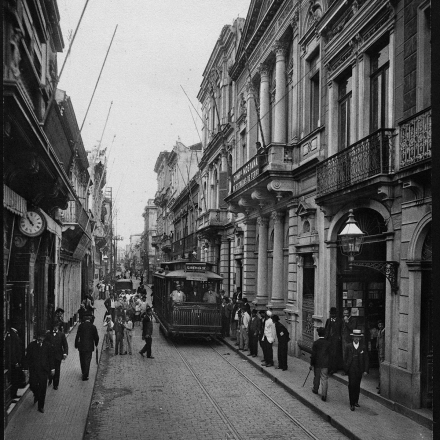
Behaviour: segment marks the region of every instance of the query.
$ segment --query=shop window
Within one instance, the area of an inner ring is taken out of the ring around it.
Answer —
[[[386,128],[389,113],[388,92],[389,62],[389,50],[388,41],[384,44],[383,44],[369,53],[370,59],[370,133],[382,128]]]

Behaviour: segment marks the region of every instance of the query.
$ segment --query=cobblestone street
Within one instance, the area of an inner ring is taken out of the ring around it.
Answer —
[[[308,433],[296,424],[234,368],[234,366],[250,379],[318,438],[345,439],[342,434],[264,375],[223,345],[199,340],[180,341],[175,344],[165,339],[155,323],[153,347],[153,359],[142,358],[138,353],[143,343],[139,326],[135,330],[133,355],[117,356],[105,351],[102,355],[86,430],[86,439],[102,439],[110,437],[137,439],[145,438],[166,439],[274,439],[311,438]],[[188,369],[186,363],[190,366],[193,372]]]

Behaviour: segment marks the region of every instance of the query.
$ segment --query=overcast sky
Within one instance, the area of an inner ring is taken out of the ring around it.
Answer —
[[[117,31],[96,92],[82,131],[82,137],[86,150],[91,149],[101,138],[111,101],[113,103],[101,148],[106,148],[109,154],[107,186],[112,187],[117,211],[116,225],[118,234],[124,237],[122,244],[128,244],[130,234],[142,233],[143,227],[143,211],[148,199],[154,198],[157,187],[154,165],[160,151],[172,149],[178,137],[187,146],[200,142],[201,122],[181,88],[185,90],[194,106],[200,111],[197,96],[206,64],[224,25],[231,24],[236,17],[246,18],[251,0],[90,0],[87,7],[58,87],[66,91],[72,100],[79,126],[83,121],[111,39],[117,25]],[[60,70],[69,46],[69,35],[73,35],[86,0],[58,0],[65,49],[57,61]],[[190,113],[189,106],[197,123],[197,131]]]

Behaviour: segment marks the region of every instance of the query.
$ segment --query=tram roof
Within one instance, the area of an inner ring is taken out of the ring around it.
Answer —
[[[182,269],[178,269],[180,270],[176,270],[167,272],[155,272],[155,276],[156,275],[166,278],[181,278],[185,279],[190,273]],[[223,279],[223,277],[211,271],[205,271],[202,275],[206,277],[207,279],[212,280],[219,280]]]

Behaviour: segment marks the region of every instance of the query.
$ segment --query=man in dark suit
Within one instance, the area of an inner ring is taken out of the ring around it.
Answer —
[[[144,353],[146,352],[147,358],[154,359],[152,355],[152,349],[151,351],[152,343],[153,322],[152,309],[149,307],[147,307],[145,317],[144,315],[143,322],[142,339],[146,340],[145,341],[145,345],[139,353],[144,357]]]
[[[75,346],[79,351],[80,361],[83,381],[88,380],[91,359],[94,348],[98,346],[99,338],[96,326],[91,323],[92,318],[89,314],[84,317],[84,322],[78,327],[77,334],[75,340]]]
[[[51,344],[44,340],[45,333],[40,330],[37,334],[36,339],[29,344],[27,348],[25,369],[29,369],[30,387],[31,390],[34,394],[34,405],[38,400],[38,411],[44,414],[44,408],[48,378],[48,377],[53,376],[55,372],[53,352]]]
[[[281,369],[285,372],[287,370],[288,348],[288,343],[290,339],[288,331],[285,326],[281,323],[278,315],[273,315],[272,319],[275,324],[276,331],[278,343],[278,350],[277,354],[278,358],[278,365],[275,369]]]
[[[317,328],[318,338],[312,345],[312,352],[310,366],[310,370],[314,367],[314,379],[312,391],[314,394],[318,394],[319,386],[321,382],[322,400],[326,402],[328,386],[328,370],[330,354],[330,342],[324,338],[325,329],[322,327]]]
[[[353,330],[357,328],[357,319],[351,315],[350,311],[347,307],[343,310],[342,331],[342,347],[343,359],[345,362],[345,346],[351,343],[351,334]]]
[[[342,361],[342,321],[337,315],[337,311],[336,307],[331,307],[330,312],[330,318],[327,319],[325,326],[325,339],[330,342],[330,346],[329,373],[330,375],[338,371],[341,365]]]
[[[360,406],[358,402],[359,398],[361,380],[363,374],[368,374],[368,352],[361,339],[363,335],[361,330],[354,329],[351,335],[353,341],[345,346],[345,360],[344,369],[346,374],[348,374],[349,382],[348,386],[349,392],[350,407],[351,411],[354,411],[356,407]]]
[[[65,334],[59,330],[58,325],[54,323],[52,332],[48,332],[46,336],[46,341],[52,344],[54,359],[55,373],[53,377],[53,389],[57,390],[59,385],[61,364],[62,360],[65,360],[68,354],[68,346]],[[52,378],[49,378],[49,386],[52,382]]]
[[[11,398],[17,398],[17,390],[23,385],[22,375],[23,377],[22,368],[22,352],[23,348],[21,339],[16,328],[18,326],[14,323],[6,334],[4,341],[5,353],[5,368],[10,370],[11,376]]]

